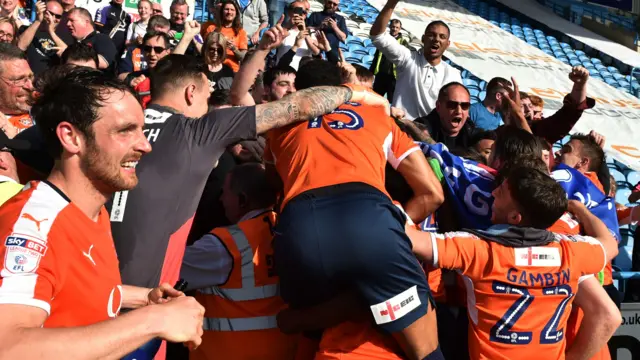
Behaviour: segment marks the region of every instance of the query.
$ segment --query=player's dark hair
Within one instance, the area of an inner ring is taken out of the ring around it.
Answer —
[[[151,86],[151,98],[157,98],[173,92],[178,88],[189,82],[194,82],[203,86],[209,86],[202,80],[202,75],[206,73],[206,66],[202,59],[186,55],[170,54],[161,59],[150,72]]]
[[[440,102],[448,99],[449,94],[448,93],[448,89],[454,87],[462,87],[467,93],[470,97],[470,93],[466,86],[461,83],[457,82],[450,82],[442,87],[439,92],[437,100]]]
[[[498,92],[500,92],[512,87],[511,81],[501,77],[494,77],[488,82],[486,89],[486,97],[493,100]]]
[[[361,82],[373,82],[374,80],[374,75],[370,70],[363,66],[358,64],[352,64],[356,71],[356,75],[357,79]]]
[[[165,48],[168,49],[171,47],[170,41],[171,41],[169,36],[166,33],[157,31],[150,29],[152,30],[148,30],[143,39],[143,44],[147,42],[149,40],[155,38],[161,38],[163,39]]]
[[[539,143],[536,139],[535,136],[525,130],[511,126],[501,126],[496,131],[497,136],[491,156],[494,159],[498,160],[502,164],[509,162],[513,159],[529,157],[534,158],[541,158],[542,154],[542,150]]]
[[[233,167],[229,173],[231,186],[231,190],[237,195],[243,194],[252,205],[258,208],[266,208],[274,206],[276,202],[277,193],[269,184],[264,165],[257,163],[244,163]]]
[[[68,46],[66,50],[62,53],[61,58],[61,64],[67,64],[71,61],[80,61],[85,62],[90,61],[94,61],[97,69],[99,66],[99,62],[98,55],[94,48],[87,44],[79,42],[77,42]]]
[[[459,147],[451,149],[451,154],[467,159],[472,160],[484,165],[487,165],[487,161],[485,157],[479,152],[473,148],[462,148]]]
[[[68,122],[76,128],[86,137],[88,142],[93,142],[94,136],[92,126],[99,117],[99,111],[113,91],[121,92],[123,96],[127,93],[135,96],[129,86],[108,73],[87,67],[69,66],[63,65],[42,73],[40,80],[37,85],[38,96],[31,110],[31,114],[44,138],[48,151],[54,159],[59,159],[62,153],[62,147],[56,133],[57,126],[62,122]]]
[[[218,107],[226,105],[231,105],[230,92],[230,90],[226,89],[216,89],[211,95],[208,102],[210,106],[214,107]]]
[[[485,140],[496,140],[497,136],[496,132],[492,130],[487,130],[489,131],[480,131],[471,136],[470,140],[469,141],[469,147],[475,147],[480,141]]]
[[[570,141],[574,140],[578,141],[582,144],[582,148],[579,155],[582,157],[587,157],[590,161],[590,165],[587,171],[598,171],[602,165],[603,160],[604,162],[605,155],[603,149],[597,144],[595,140],[592,136],[581,133],[576,133],[570,137]]]
[[[393,19],[391,20],[390,21],[390,25],[399,24],[401,27],[402,25],[402,24],[400,20],[398,19]]]
[[[170,27],[170,22],[168,19],[161,15],[153,15],[149,20],[147,28],[149,31],[152,30],[156,27]]]
[[[431,28],[435,26],[444,26],[447,30],[448,35],[447,38],[451,37],[450,36],[450,29],[448,25],[444,22],[440,20],[435,20],[437,21],[431,21],[433,22],[429,23],[425,29],[425,33]]]
[[[547,174],[533,168],[527,167],[518,167],[511,170],[506,178],[511,196],[518,205],[522,218],[521,225],[541,229],[546,229],[556,222],[567,210],[568,202],[565,190],[552,178]]]
[[[297,90],[300,90],[316,86],[339,86],[342,82],[341,73],[336,64],[320,59],[313,59],[300,66],[296,77],[295,86]]]
[[[270,87],[275,80],[276,80],[278,76],[292,74],[297,76],[296,70],[290,66],[276,66],[264,72],[263,79],[263,86]]]
[[[516,168],[523,167],[531,168],[539,171],[543,173],[548,174],[549,170],[546,163],[542,159],[538,157],[524,156],[526,157],[516,157],[505,163],[501,167],[496,177],[495,181],[496,185],[502,183],[508,176],[511,171]]]

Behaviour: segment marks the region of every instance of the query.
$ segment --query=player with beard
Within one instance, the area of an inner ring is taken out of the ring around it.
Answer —
[[[387,25],[391,19],[394,9],[400,0],[390,0],[384,6],[370,30],[371,39],[378,50],[392,63],[396,66],[397,75],[396,88],[392,102],[393,106],[405,109],[407,119],[412,120],[422,116],[427,116],[434,108],[440,89],[445,85],[452,82],[462,83],[461,75],[459,71],[443,61],[442,56],[450,44],[450,30],[446,23],[438,20],[428,24],[422,37],[423,48],[417,51],[412,50],[402,45],[392,36],[385,32]]]
[[[48,150],[55,159],[55,165],[46,181],[28,183],[23,191],[8,201],[0,210],[0,255],[5,260],[0,267],[0,346],[4,358],[119,358],[153,338],[158,337],[196,347],[201,341],[204,309],[193,299],[165,284],[153,289],[122,285],[105,202],[116,191],[132,189],[138,182],[135,168],[139,159],[152,149],[142,131],[144,125],[142,109],[127,86],[100,71],[79,67],[61,67],[46,74],[41,84],[40,95],[32,109]],[[119,317],[120,308],[140,308]]]

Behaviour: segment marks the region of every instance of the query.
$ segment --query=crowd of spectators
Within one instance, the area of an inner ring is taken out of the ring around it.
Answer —
[[[473,104],[458,70],[444,60],[452,29],[440,19],[426,25],[420,49],[412,48],[393,12],[399,0],[388,0],[369,32],[376,49],[370,69],[346,61],[340,48],[350,34],[338,0],[324,0],[322,11],[312,12],[309,0],[210,0],[208,22],[193,21],[186,0],[173,0],[167,15],[156,1],[139,0],[136,15],[123,8],[124,0],[113,0],[94,14],[68,0],[47,0],[34,3],[35,18],[32,23],[18,0],[0,0],[0,205],[0,259],[0,319],[0,358],[66,357],[151,359],[157,353],[172,359],[319,359],[342,358],[478,359],[498,356],[532,358],[518,345],[535,342],[537,358],[590,358],[608,353],[607,342],[619,324],[621,295],[612,283],[611,260],[617,255],[616,227],[640,221],[640,210],[610,203],[616,184],[609,174],[604,153],[605,138],[597,132],[574,134],[555,155],[551,146],[569,134],[584,112],[597,105],[588,93],[589,71],[575,66],[567,75],[574,86],[554,115],[544,116],[544,99],[519,90],[515,74],[489,79],[484,100]],[[543,325],[503,304],[517,302],[543,319],[558,317],[552,340],[538,338]],[[546,284],[529,274],[533,260],[559,278]],[[529,302],[529,290],[535,299],[553,295],[560,301],[544,307]],[[582,182],[569,193],[567,178]],[[523,275],[501,288],[514,271]],[[40,332],[42,326],[65,331]],[[595,217],[595,208],[609,213]]]

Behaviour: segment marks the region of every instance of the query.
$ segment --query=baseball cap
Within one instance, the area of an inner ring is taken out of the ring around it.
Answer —
[[[30,144],[27,140],[23,139],[13,138],[15,139],[11,139],[3,132],[5,131],[0,131],[0,148],[3,149],[7,148],[8,149],[14,151],[27,150],[31,148]]]
[[[36,125],[22,131],[12,140],[22,144],[26,143],[29,146],[25,148],[13,148],[6,146],[12,150],[14,158],[23,164],[42,174],[49,174],[54,164],[54,160],[48,152],[44,138],[40,131],[38,130]]]

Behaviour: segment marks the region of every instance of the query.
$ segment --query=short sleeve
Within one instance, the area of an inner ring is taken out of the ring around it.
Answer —
[[[340,17],[339,27],[342,32],[346,35],[348,36],[349,34],[348,28],[347,28],[345,19],[343,18],[345,17]]]
[[[577,261],[572,264],[580,274],[581,276],[595,274],[603,270],[607,263],[606,252],[601,242],[594,238],[589,236],[572,235],[567,237],[568,239],[563,238],[565,245],[568,245],[572,254],[572,258],[577,259],[589,259],[589,261]]]
[[[185,129],[187,140],[193,146],[207,147],[211,145],[213,151],[217,149],[221,146],[226,147],[236,142],[243,140],[254,139],[257,137],[256,123],[256,113],[255,106],[248,107],[235,107],[213,110],[200,119],[189,119],[185,125]]]
[[[390,117],[391,128],[390,139],[392,141],[384,141],[385,149],[388,163],[389,162],[395,170],[403,160],[413,152],[420,150],[419,146],[414,143],[397,125]]]
[[[103,27],[107,20],[106,18],[107,10],[106,12],[107,7],[102,7],[96,11],[95,16],[94,22],[99,28]]]
[[[0,245],[0,258],[4,259],[0,273],[0,304],[15,304],[33,306],[43,309],[49,314],[51,313],[51,302],[57,293],[56,288],[58,281],[65,277],[62,273],[64,267],[56,261],[56,251],[51,243],[31,236],[19,234],[15,232],[2,241]]]
[[[105,61],[109,64],[110,68],[114,64],[117,54],[117,50],[112,40],[108,36],[104,35],[97,35],[94,42],[93,41],[93,46],[97,54],[103,57]]]
[[[452,232],[443,234],[431,233],[433,252],[433,265],[436,267],[462,271],[462,275],[467,275],[472,278],[476,278],[482,276],[485,266],[490,263],[490,246],[487,242],[472,234],[464,232]]]
[[[237,40],[238,38],[238,42],[237,46],[239,50],[247,50],[248,48],[248,37],[246,31],[243,29],[241,29],[238,35]]]

